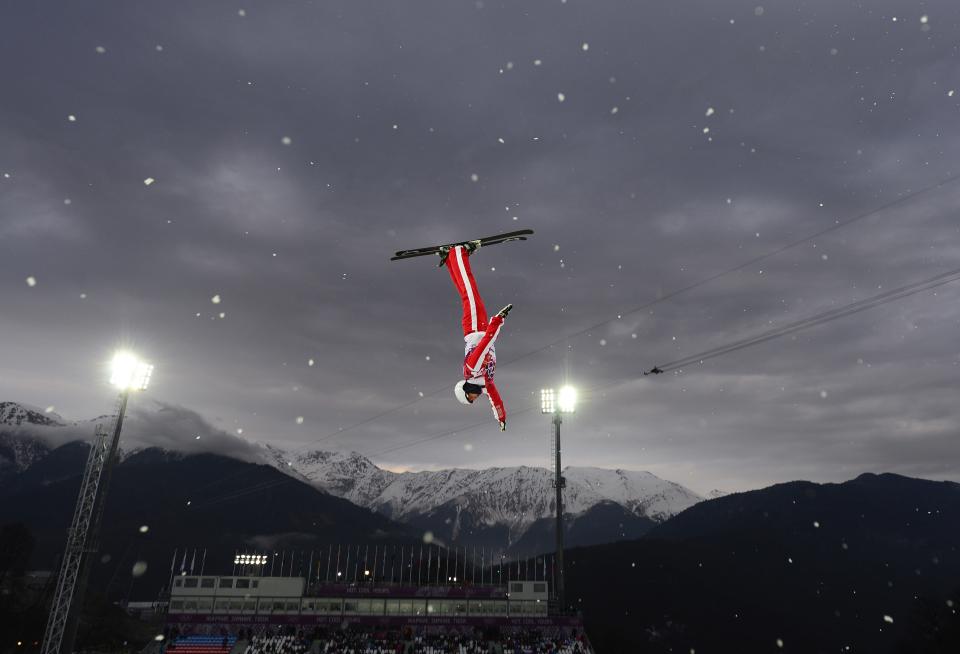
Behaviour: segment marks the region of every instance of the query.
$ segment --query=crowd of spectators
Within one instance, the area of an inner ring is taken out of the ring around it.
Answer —
[[[373,631],[354,629],[318,630],[311,633],[287,631],[283,633],[264,632],[256,635],[246,634],[247,646],[243,654],[592,654],[583,637],[575,632],[546,634],[538,631],[503,632],[499,630],[477,631],[467,633],[453,632],[432,632],[416,633],[410,629],[399,631]]]

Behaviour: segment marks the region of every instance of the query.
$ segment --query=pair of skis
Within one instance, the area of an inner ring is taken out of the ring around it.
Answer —
[[[430,255],[439,254],[442,248],[451,248],[457,245],[463,245],[467,242],[454,243],[397,251],[393,257],[392,256],[390,261]],[[518,240],[526,240],[528,236],[534,233],[532,229],[524,229],[500,234],[479,239],[481,248],[493,245]]]

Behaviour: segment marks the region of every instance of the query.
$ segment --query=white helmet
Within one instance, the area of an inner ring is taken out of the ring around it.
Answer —
[[[454,393],[459,402],[463,404],[471,404],[471,401],[467,397],[467,393],[482,394],[485,387],[474,384],[467,380],[464,380],[457,383],[454,388]]]
[[[466,380],[461,380],[456,384],[454,388],[454,392],[455,396],[460,403],[466,405],[470,404],[470,402],[467,398],[464,389],[464,385],[467,383]]]

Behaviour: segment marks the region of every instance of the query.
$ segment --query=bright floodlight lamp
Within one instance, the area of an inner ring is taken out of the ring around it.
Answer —
[[[544,414],[553,414],[556,410],[556,401],[554,389],[541,389],[541,412]]]
[[[563,386],[558,393],[557,404],[558,408],[561,413],[571,413],[575,412],[577,397],[577,392],[575,388],[571,386]]]
[[[123,391],[140,390],[145,390],[149,383],[153,370],[153,366],[140,360],[130,352],[117,352],[112,362],[110,383]]]

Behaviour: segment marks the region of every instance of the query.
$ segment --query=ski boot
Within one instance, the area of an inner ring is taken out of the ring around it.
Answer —
[[[437,253],[440,258],[440,261],[437,267],[439,268],[444,266],[449,255],[455,246],[441,246]],[[481,240],[474,240],[459,244],[457,245],[463,247],[468,256],[481,247]]]
[[[445,264],[449,255],[453,248],[449,246],[442,246],[438,249],[437,254],[440,258],[440,260],[437,266],[438,268],[442,268]]]

